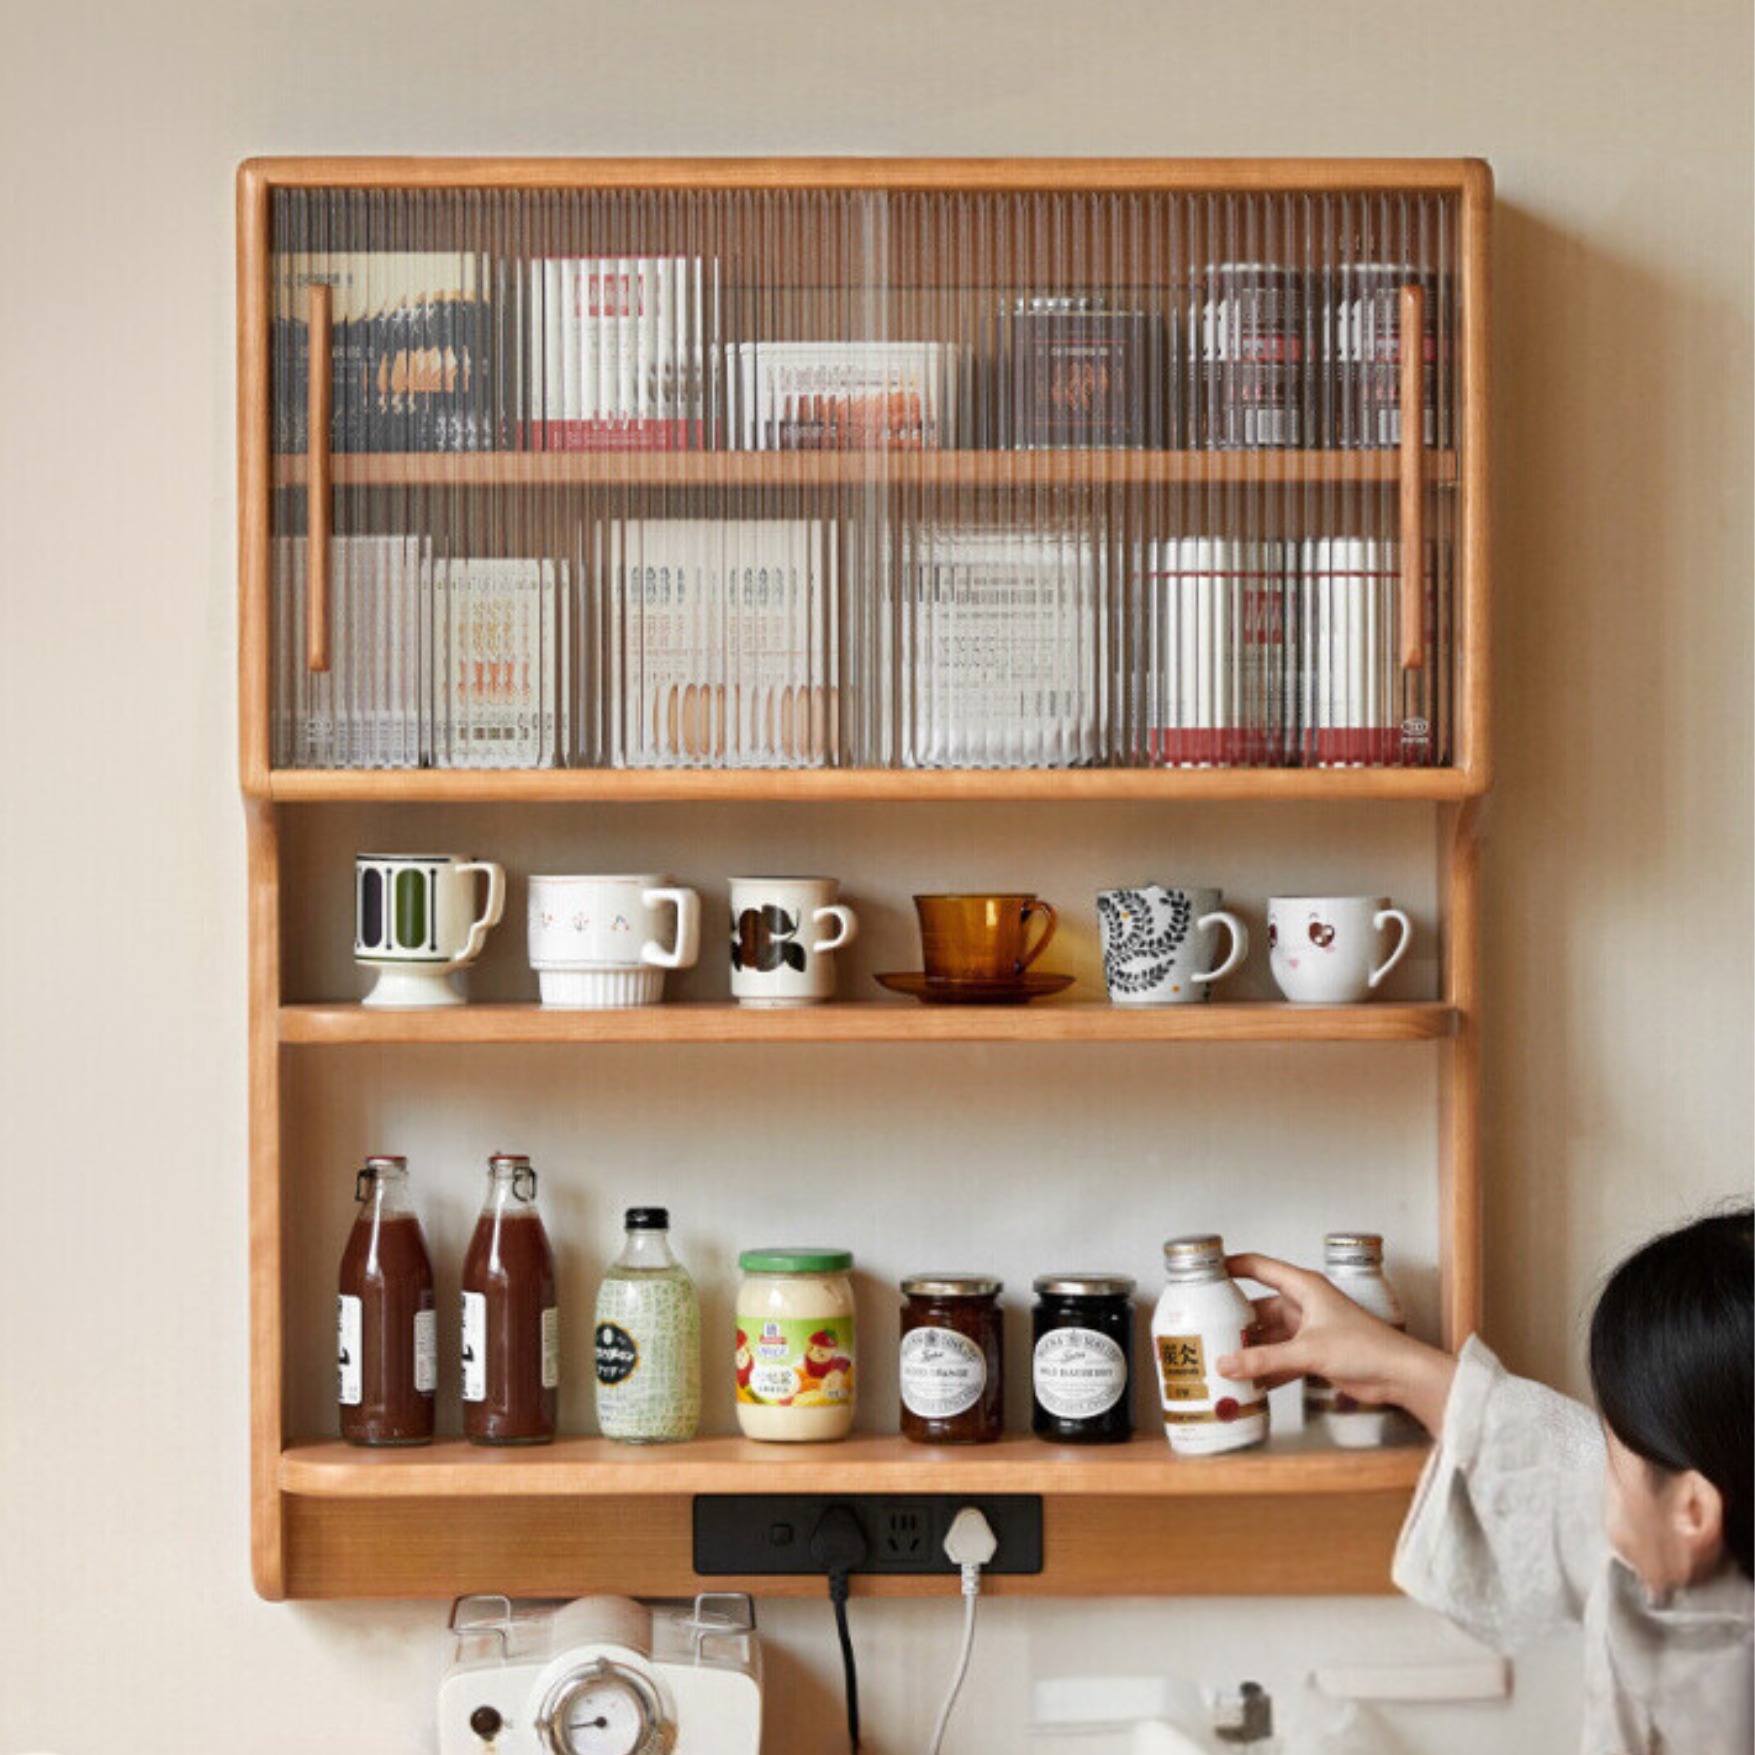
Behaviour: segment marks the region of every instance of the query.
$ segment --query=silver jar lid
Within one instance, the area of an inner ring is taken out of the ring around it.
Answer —
[[[1163,1246],[1166,1273],[1172,1281],[1194,1281],[1225,1277],[1225,1254],[1222,1237],[1215,1234],[1192,1234],[1167,1240]]]
[[[908,1297],[944,1298],[989,1297],[1002,1291],[1002,1280],[991,1276],[961,1273],[930,1273],[904,1277],[900,1283],[901,1292]]]
[[[408,1160],[403,1155],[368,1155],[364,1161],[365,1168],[369,1170],[378,1170],[389,1171],[406,1170]]]
[[[1035,1278],[1032,1289],[1039,1296],[1102,1298],[1130,1297],[1137,1284],[1132,1277],[1118,1274],[1092,1273],[1044,1274]]]
[[[1324,1245],[1325,1266],[1381,1267],[1383,1259],[1383,1240],[1380,1234],[1364,1231],[1332,1231],[1325,1236]]]

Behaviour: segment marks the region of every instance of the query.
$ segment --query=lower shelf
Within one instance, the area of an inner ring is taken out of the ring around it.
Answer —
[[[950,1006],[891,1001],[844,1001],[794,1008],[751,1008],[731,1002],[670,1002],[646,1007],[581,1011],[522,1004],[477,1003],[432,1009],[374,1010],[355,1004],[292,1004],[279,1008],[280,1040],[305,1045],[381,1044],[946,1042],[1040,1041],[1045,1042],[1405,1042],[1447,1038],[1454,1029],[1455,1011],[1444,1003],[1373,1001],[1354,1005],[1328,1006],[1230,1002],[1160,1007],[1116,1006],[1103,1001],[1053,1001],[1023,1006]]]
[[[765,1446],[726,1436],[645,1451],[579,1437],[530,1451],[488,1451],[453,1440],[415,1451],[364,1452],[333,1442],[295,1444],[279,1460],[285,1595],[296,1598],[441,1598],[479,1591],[554,1598],[604,1592],[686,1597],[703,1587],[692,1566],[692,1496],[710,1492],[1034,1493],[1044,1498],[1044,1570],[1040,1575],[995,1577],[986,1588],[999,1593],[1038,1596],[1382,1594],[1389,1591],[1392,1548],[1428,1451],[1422,1445],[1349,1453],[1295,1439],[1223,1459],[1175,1459],[1154,1433],[1103,1451],[1048,1446],[1021,1435],[978,1450],[933,1449],[874,1434],[827,1446]],[[861,1576],[854,1589],[878,1596],[954,1595],[954,1579]],[[715,1578],[714,1586],[769,1596],[818,1596],[821,1577]]]
[[[860,1434],[838,1444],[763,1444],[737,1436],[708,1436],[680,1445],[630,1446],[595,1437],[565,1437],[539,1447],[495,1449],[452,1439],[408,1450],[366,1450],[336,1441],[296,1444],[281,1455],[281,1491],[320,1497],[481,1499],[499,1497],[647,1496],[807,1491],[814,1493],[1017,1493],[1078,1496],[1207,1497],[1328,1494],[1412,1488],[1428,1451],[1422,1444],[1347,1451],[1301,1437],[1278,1440],[1257,1449],[1200,1459],[1174,1457],[1161,1435],[1147,1432],[1120,1446],[1054,1446],[1019,1433],[988,1446],[934,1447],[913,1444],[896,1435]]]

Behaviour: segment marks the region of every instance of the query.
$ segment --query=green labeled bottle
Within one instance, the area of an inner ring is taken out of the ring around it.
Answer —
[[[626,1211],[624,1246],[606,1274],[598,1295],[595,1316],[596,1411],[600,1430],[607,1438],[630,1443],[682,1442],[694,1437],[699,1421],[701,1375],[699,1306],[694,1282],[669,1248],[667,1208],[637,1207]]]

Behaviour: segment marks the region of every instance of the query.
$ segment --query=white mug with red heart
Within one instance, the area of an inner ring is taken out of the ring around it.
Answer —
[[[1412,927],[1408,915],[1384,897],[1274,897],[1268,904],[1269,964],[1275,980],[1287,1000],[1299,1004],[1343,1004],[1366,1000],[1405,955],[1411,942]],[[1394,948],[1380,964],[1377,960],[1382,929],[1394,922],[1400,929]]]

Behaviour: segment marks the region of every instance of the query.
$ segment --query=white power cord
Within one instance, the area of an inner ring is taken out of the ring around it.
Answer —
[[[972,1650],[982,1568],[993,1558],[998,1545],[996,1536],[980,1510],[967,1506],[958,1512],[944,1543],[946,1555],[960,1567],[965,1614],[961,1644],[949,1688],[938,1717],[927,1755],[940,1755],[943,1738],[967,1672]]]

